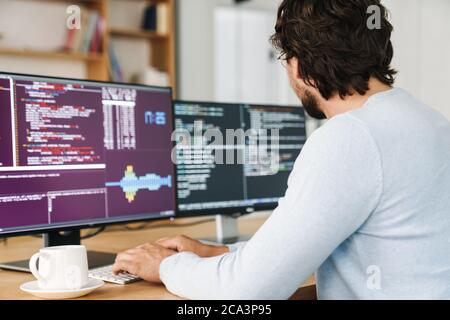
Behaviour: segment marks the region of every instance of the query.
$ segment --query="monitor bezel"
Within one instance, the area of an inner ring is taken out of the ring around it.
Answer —
[[[33,226],[25,226],[31,229],[25,230],[13,230],[9,231],[5,230],[0,232],[0,239],[19,236],[42,234],[52,232],[58,232],[105,227],[111,225],[128,224],[132,223],[165,220],[171,220],[176,218],[178,206],[177,199],[177,190],[176,167],[172,160],[172,162],[174,181],[174,202],[175,206],[173,215],[167,216],[162,216],[162,212],[151,213],[157,216],[140,217],[136,217],[136,219],[126,219],[127,217],[120,221],[90,221],[92,222],[82,220],[78,223],[54,226],[50,225],[33,229]],[[166,86],[157,86],[134,83],[118,82],[63,77],[32,74],[6,72],[0,71],[0,77],[7,76],[5,77],[12,76],[56,80],[62,80],[68,82],[76,82],[96,84],[108,84],[118,86],[133,86],[139,88],[151,89],[166,90],[170,93],[171,103],[172,119],[171,123],[173,132],[175,123],[174,116],[173,91],[172,87]],[[172,151],[175,146],[175,141],[173,141],[171,136],[171,141]],[[146,215],[144,212],[142,215]]]
[[[278,202],[276,202],[266,204],[249,206],[242,206],[206,209],[198,209],[185,211],[179,210],[178,189],[176,189],[177,195],[177,211],[176,218],[183,218],[207,216],[217,215],[234,216],[241,216],[251,214],[256,212],[271,211],[278,207]],[[305,136],[307,139],[306,122],[306,114],[302,104],[296,105],[268,104],[266,103],[242,103],[238,102],[234,103],[230,102],[204,101],[173,99],[173,112],[174,130],[176,130],[175,123],[176,119],[175,110],[175,105],[179,103],[194,104],[202,104],[228,106],[259,106],[269,108],[298,108],[302,110],[305,121]],[[176,183],[178,180],[178,175],[176,170],[175,177],[176,175]],[[174,149],[176,146],[174,143]]]

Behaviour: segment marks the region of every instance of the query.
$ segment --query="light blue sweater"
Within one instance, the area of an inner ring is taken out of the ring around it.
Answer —
[[[191,299],[286,299],[316,270],[318,296],[322,299],[400,299],[405,298],[450,299],[450,123],[442,116],[418,101],[402,89],[392,90],[372,96],[362,108],[334,117],[310,137],[296,162],[295,167],[289,179],[287,192],[272,215],[249,242],[235,246],[233,252],[217,257],[201,258],[192,253],[180,253],[165,259],[161,264],[160,273],[162,280],[171,292]]]

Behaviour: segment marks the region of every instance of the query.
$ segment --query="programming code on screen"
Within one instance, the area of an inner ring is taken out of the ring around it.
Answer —
[[[254,206],[277,203],[286,191],[288,177],[293,168],[294,163],[306,140],[305,118],[303,108],[295,107],[277,107],[250,105],[203,103],[192,103],[176,102],[175,107],[175,128],[186,130],[193,136],[200,129],[204,140],[206,130],[218,130],[226,137],[226,129],[261,130],[279,129],[279,138],[277,146],[278,156],[277,166],[266,165],[259,161],[250,161],[257,155],[249,145],[249,141],[229,141],[224,138],[222,149],[234,149],[236,161],[232,164],[216,163],[216,152],[221,148],[202,148],[198,150],[194,148],[192,153],[187,158],[181,148],[177,148],[177,168],[178,206],[181,211],[187,211],[222,208]],[[239,164],[237,155],[238,151],[244,149],[244,161]],[[270,152],[270,140],[268,136],[268,148]],[[208,144],[207,140],[204,145]]]
[[[85,223],[123,221],[173,215],[175,210],[173,166],[170,159],[172,126],[171,95],[170,89],[118,85],[114,84],[64,80],[12,75],[0,75],[0,232],[44,227],[50,225],[74,225]]]

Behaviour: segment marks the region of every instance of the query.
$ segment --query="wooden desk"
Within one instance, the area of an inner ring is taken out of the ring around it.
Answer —
[[[196,238],[212,237],[214,233],[214,221],[192,226],[182,226],[187,223],[205,221],[205,218],[196,218],[194,219],[182,219],[175,222],[155,222],[149,225],[151,229],[132,231],[127,230],[122,226],[109,227],[106,231],[93,238],[85,240],[83,244],[91,250],[116,253],[141,244],[154,241],[162,237],[183,234]],[[111,284],[106,284],[83,299],[149,300],[154,299],[162,300],[169,299],[180,299],[167,291],[164,286],[152,284],[142,281],[123,286]],[[30,237],[9,238],[7,244],[0,243],[0,262],[5,262],[26,259],[39,250],[42,245],[42,239]],[[38,299],[19,290],[20,284],[35,279],[31,274],[0,270],[0,299]],[[253,234],[264,221],[264,218],[244,218],[239,221],[239,229],[242,234]],[[293,299],[315,299],[314,279],[310,278],[293,297]]]

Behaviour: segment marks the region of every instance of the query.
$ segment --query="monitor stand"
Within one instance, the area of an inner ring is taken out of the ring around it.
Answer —
[[[222,244],[232,244],[237,242],[250,240],[251,236],[244,235],[240,235],[238,229],[238,219],[242,214],[237,214],[233,215],[215,215],[216,229],[216,238],[203,238],[202,241],[207,243]]]
[[[48,233],[43,235],[44,243],[44,247],[67,245],[77,245],[81,244],[80,229],[72,230],[71,231],[55,232]],[[110,265],[114,263],[115,259],[115,254],[101,252],[88,251],[88,259],[89,269]],[[25,272],[30,272],[29,267],[29,259],[25,260],[6,263],[1,263],[0,268],[8,270],[20,271]]]

